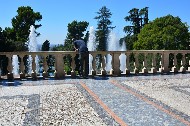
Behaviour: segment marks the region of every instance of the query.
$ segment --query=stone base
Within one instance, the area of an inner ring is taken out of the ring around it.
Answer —
[[[134,70],[135,75],[136,74],[140,73],[139,72],[139,71],[136,67]]]
[[[44,72],[42,74],[43,78],[47,78],[48,77],[48,73]]]
[[[115,74],[114,73],[114,70],[112,68],[109,73],[111,75]]]
[[[148,70],[145,68],[143,68],[142,71],[142,73],[146,73],[144,74],[148,73]]]
[[[164,72],[163,68],[159,68],[159,72],[162,73]]]
[[[176,67],[172,67],[172,72],[177,73],[178,71]]]
[[[97,75],[96,74],[96,71],[93,70],[92,69],[90,74],[93,76]]]
[[[154,73],[152,74],[157,73],[157,68],[156,70],[153,66],[153,68],[151,68],[151,73]]]
[[[32,73],[32,75],[31,75],[33,80],[37,80],[37,74],[36,73]]]
[[[101,70],[101,75],[104,76],[106,75],[106,70]]]
[[[25,79],[26,77],[24,73],[20,73],[20,79]]]
[[[180,67],[180,72],[185,73],[183,72],[187,72],[186,71],[185,67],[181,66],[183,67]]]
[[[7,79],[10,80],[14,80],[14,78],[13,73],[8,73],[7,75]]]
[[[76,75],[75,71],[71,71],[71,78],[75,78],[76,76]]]
[[[130,70],[129,69],[125,69],[125,71],[126,75],[130,75]]]

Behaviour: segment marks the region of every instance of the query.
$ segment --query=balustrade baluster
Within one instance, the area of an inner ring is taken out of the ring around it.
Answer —
[[[47,58],[51,58],[47,56],[49,55],[44,54],[43,57],[43,71],[42,75],[44,79],[48,77],[48,67]]]
[[[20,79],[24,79],[25,77],[25,71],[24,58],[23,60],[24,56],[25,55],[19,55],[21,60],[20,63]]]
[[[113,61],[114,57],[113,59],[114,55],[112,52],[111,54],[110,54],[112,58],[111,61],[111,68],[109,72],[110,75],[114,75],[114,69],[113,71],[114,67],[114,59]]]
[[[71,54],[72,58],[71,67],[71,76],[72,78],[76,77],[75,66],[76,68],[75,59],[76,54]],[[84,68],[84,67],[83,66],[83,68]]]
[[[184,52],[183,54],[182,52],[182,58],[181,63],[180,72],[184,73],[185,71],[186,73],[186,68],[184,67],[186,63],[185,56]]]
[[[138,67],[139,63],[138,58],[138,53],[136,53],[134,54],[135,60],[134,65],[135,69],[134,67],[134,72],[135,74],[139,73]]]
[[[163,65],[164,61],[163,53],[162,55],[161,53],[161,55],[160,58],[161,56],[160,65],[159,72],[162,73],[164,72],[163,68],[164,69]]]
[[[144,74],[148,73],[147,64],[147,53],[144,53],[144,57],[143,66],[142,73],[146,73]]]
[[[102,54],[102,64],[101,71],[101,75],[104,76],[106,75],[105,64],[105,54]]]
[[[174,56],[173,63],[174,66],[172,68],[172,72],[177,73],[178,71],[177,66],[176,68],[177,64],[176,53],[173,53]]]
[[[126,75],[129,75],[130,73],[130,61],[129,63],[130,59],[130,53],[127,52],[126,55],[127,56],[126,59],[126,67],[125,71]]]
[[[189,52],[187,57],[188,61],[186,62],[188,62],[188,66],[187,71],[190,72],[190,61],[189,57],[190,53]]]
[[[95,57],[96,59],[96,54],[91,54],[93,58],[92,61],[92,66],[91,75],[94,76],[96,75],[96,62]]]
[[[8,58],[8,64],[7,71],[8,69],[7,79],[9,80],[13,80],[14,78],[12,71],[13,70],[12,61],[12,56],[14,55],[10,54],[5,56],[9,57]]]
[[[154,53],[151,55],[153,56],[152,63],[151,73],[154,73],[152,74],[157,73],[156,64],[156,54]]]
[[[35,59],[36,55],[34,53],[32,56],[32,78],[33,80],[37,80],[36,66]]]

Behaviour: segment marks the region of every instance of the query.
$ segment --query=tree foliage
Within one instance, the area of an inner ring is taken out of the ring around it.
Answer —
[[[180,18],[178,17],[173,17],[172,15],[168,15],[160,18],[157,18],[148,24],[143,27],[138,35],[138,39],[134,44],[134,48],[140,50],[138,49],[157,50],[163,50],[161,49],[170,50],[179,50],[177,49],[184,50],[189,49],[189,39],[188,26],[184,23],[182,23]]]
[[[14,37],[14,33],[12,29],[10,28],[5,28],[5,30],[2,30],[2,28],[0,28],[0,52],[5,52],[9,51],[10,52],[15,50],[16,45],[13,40],[14,40],[13,37]]]
[[[21,48],[22,51],[26,49],[24,46],[23,42],[24,43],[27,42],[30,31],[29,30],[31,25],[33,25],[37,30],[40,26],[41,28],[41,24],[36,24],[36,20],[37,21],[39,22],[42,18],[42,15],[38,12],[34,12],[32,8],[29,6],[23,6],[19,7],[17,11],[17,15],[13,18],[12,17],[12,22],[13,30],[15,33],[15,37],[14,41],[16,41],[18,43],[22,43],[18,45],[22,46],[17,48]],[[41,33],[37,33],[37,36],[41,35],[39,34]]]
[[[42,46],[41,50],[44,51],[49,51],[50,49],[50,43],[47,39],[42,45]]]
[[[64,47],[64,51],[72,51],[73,49],[73,44],[72,44],[74,40],[81,39],[82,39],[86,36],[84,36],[84,32],[85,32],[89,24],[89,23],[85,21],[81,21],[77,22],[75,19],[72,23],[69,23],[67,27],[68,27],[68,32],[65,40]]]
[[[3,52],[4,51],[5,43],[5,38],[3,34],[2,28],[0,26],[0,52]]]
[[[96,25],[98,25],[96,33],[96,41],[99,42],[98,47],[97,51],[98,50],[105,51],[106,49],[106,44],[108,37],[109,34],[111,29],[115,28],[110,25],[112,25],[112,21],[111,23],[110,19],[112,15],[112,14],[108,8],[105,7],[107,6],[103,6],[98,12],[95,12],[99,15],[97,16],[93,19],[97,19],[98,20],[98,24]]]
[[[53,46],[52,51],[63,51],[64,49],[64,45],[60,44]]]
[[[136,40],[137,42],[137,36],[140,32],[140,30],[145,26],[143,25],[148,24],[148,7],[147,7],[140,9],[140,10],[136,8],[131,9],[128,13],[129,13],[129,16],[127,16],[124,18],[126,22],[130,22],[131,25],[125,26],[124,29],[123,29],[126,34],[126,37],[124,39],[126,43],[127,49],[132,50],[133,48],[133,44]]]

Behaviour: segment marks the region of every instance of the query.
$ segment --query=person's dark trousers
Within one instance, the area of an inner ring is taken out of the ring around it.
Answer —
[[[75,64],[75,71],[79,71],[78,72],[80,76],[79,69],[80,71],[80,65],[79,54],[76,54],[75,58],[74,56]]]
[[[82,75],[84,77],[88,77],[89,71],[89,53],[87,52],[83,53],[82,51],[79,55],[80,65],[80,75]],[[84,68],[86,69],[83,69]]]

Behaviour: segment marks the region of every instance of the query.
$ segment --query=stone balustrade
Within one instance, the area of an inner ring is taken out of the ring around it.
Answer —
[[[147,74],[152,73],[150,74],[161,73],[168,73],[172,72],[175,73],[179,72],[184,73],[190,71],[190,50],[131,50],[129,51],[90,51],[89,53],[90,59],[89,64],[90,68],[89,72],[89,76],[107,76],[105,75],[114,76],[121,76],[125,75],[127,76],[131,74]],[[7,68],[7,72],[5,76],[3,75],[0,76],[0,79],[5,78],[11,80],[17,78],[23,79],[29,77],[35,80],[36,79],[41,77],[44,78],[53,77],[57,79],[66,78],[64,77],[70,76],[74,79],[77,75],[77,72],[75,70],[75,65],[76,67],[75,60],[76,52],[72,51],[41,51],[37,52],[0,52],[0,56],[6,56],[8,60]],[[13,63],[13,55],[17,55],[19,58],[19,74],[15,75],[13,72],[14,67],[12,63]],[[24,60],[26,56],[31,57],[32,61],[31,68],[31,73],[26,72],[27,67],[26,66],[26,61]],[[41,71],[37,71],[36,68],[38,64],[35,63],[36,57],[38,55],[38,61]],[[54,62],[50,65],[47,61],[49,56],[51,56]],[[50,76],[49,70],[50,66],[52,67],[53,72]],[[70,62],[68,63],[64,57],[70,57]],[[121,64],[125,65],[123,70],[120,69]],[[107,64],[111,64],[111,66],[108,70]],[[71,69],[68,71],[66,71],[66,67]],[[0,70],[2,71],[2,64],[0,64],[1,68]],[[111,57],[111,60],[108,60],[108,57]]]

